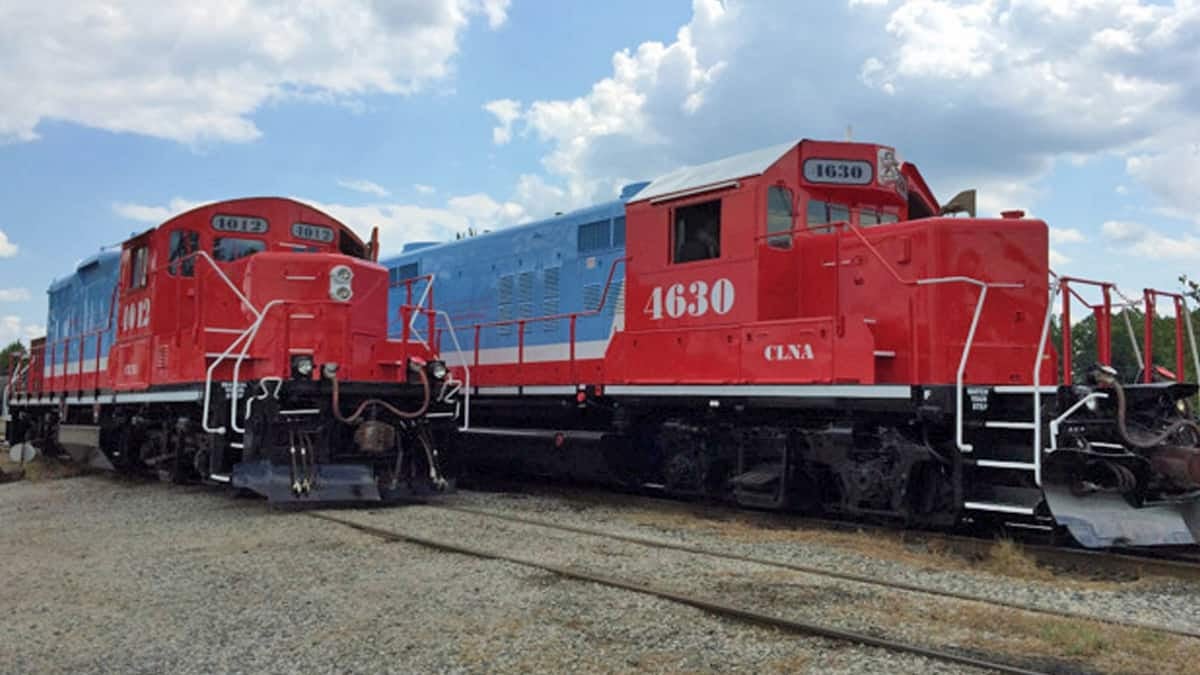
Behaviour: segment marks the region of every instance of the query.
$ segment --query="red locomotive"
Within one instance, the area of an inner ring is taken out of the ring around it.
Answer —
[[[624,191],[622,199],[535,223],[445,244],[413,246],[386,263],[396,276],[449,279],[438,300],[460,326],[473,325],[474,339],[464,350],[476,387],[465,455],[477,471],[509,470],[590,478],[681,494],[716,496],[759,508],[797,508],[939,526],[989,519],[1050,531],[1064,525],[1085,546],[1195,543],[1200,533],[1200,431],[1186,406],[1196,384],[1156,380],[1147,337],[1144,373],[1114,373],[1104,343],[1086,383],[1074,382],[1068,351],[1061,360],[1049,341],[1053,304],[1078,295],[1078,280],[1050,280],[1047,225],[1012,211],[997,219],[974,218],[972,192],[941,206],[915,167],[877,144],[801,141],[683,169]],[[1112,284],[1100,284],[1103,300],[1095,305],[1103,342],[1111,341]],[[1181,312],[1177,373],[1182,373],[1183,298],[1171,293]],[[959,205],[970,217],[947,217]]]
[[[376,500],[443,488],[432,425],[456,416],[458,385],[427,343],[387,339],[388,271],[376,263],[378,242],[363,243],[350,229],[320,211],[288,199],[252,197],[198,207],[80,263],[76,271],[50,286],[48,337],[34,341],[30,359],[18,365],[8,392],[8,440],[65,449],[94,463],[125,470],[154,469],[171,479],[226,483],[281,501]],[[408,307],[407,311],[433,319],[433,309]]]

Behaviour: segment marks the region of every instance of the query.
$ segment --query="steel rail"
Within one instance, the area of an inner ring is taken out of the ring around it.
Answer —
[[[562,492],[529,490],[527,485],[515,483],[524,494],[538,494],[576,500],[592,495],[608,501],[608,505],[628,504],[639,501],[653,505],[681,508],[695,513],[702,510],[716,511],[745,518],[774,521],[789,527],[806,527],[830,530],[889,534],[904,538],[917,538],[945,545],[961,555],[976,556],[986,555],[995,542],[995,538],[917,529],[904,529],[860,521],[798,516],[790,513],[751,511],[726,504],[699,504],[656,495],[605,491],[601,489],[571,488],[576,496]],[[1100,569],[1138,576],[1149,574],[1200,583],[1200,557],[1176,556],[1164,551],[1129,549],[1089,549],[1033,543],[1018,539],[1023,551],[1039,562],[1064,566],[1077,566],[1092,570]],[[1193,552],[1200,553],[1200,546]]]
[[[435,550],[491,560],[507,562],[552,573],[569,579],[611,587],[651,596],[700,609],[715,615],[837,641],[854,643],[900,653],[907,653],[931,659],[1005,673],[1028,675],[1045,673],[1007,663],[969,656],[941,649],[926,647],[805,621],[797,620],[736,606],[716,600],[690,595],[655,585],[601,574],[575,567],[558,565],[507,554],[378,527],[323,513],[309,512],[308,516],[344,526],[386,541],[411,543]]]
[[[963,601],[980,603],[1033,613],[1097,622],[1113,625],[1169,633],[1192,638],[1200,638],[1200,630],[1190,630],[1135,620],[1124,620],[1068,610],[1026,604],[968,593],[947,590],[903,582],[886,580],[864,575],[789,562],[730,553],[697,546],[660,541],[652,539],[557,523],[539,519],[492,512],[474,508],[439,504],[427,504],[432,507],[462,513],[493,518],[500,520],[618,541],[655,548],[671,550],[727,560],[783,569],[813,575]]]

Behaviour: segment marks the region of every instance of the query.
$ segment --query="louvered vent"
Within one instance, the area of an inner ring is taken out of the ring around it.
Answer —
[[[601,298],[603,290],[602,284],[594,283],[585,285],[583,289],[583,295],[584,307],[586,311],[593,311],[599,308]]]
[[[543,287],[542,312],[544,316],[554,315],[560,313],[560,292],[559,287],[560,267],[553,267],[543,270]],[[559,320],[541,322],[545,332],[557,332]]]
[[[610,244],[610,221],[605,220],[579,225],[577,236],[578,252],[582,253],[609,248]]]
[[[498,281],[498,321],[508,321],[514,318],[513,314],[514,308],[513,298],[514,276],[510,274],[501,276]],[[497,327],[497,333],[500,335],[508,335],[512,334],[513,328],[512,324],[503,324]]]

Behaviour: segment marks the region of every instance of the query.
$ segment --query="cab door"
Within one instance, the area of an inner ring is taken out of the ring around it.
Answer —
[[[109,373],[117,390],[143,389],[151,384],[152,371],[153,296],[155,257],[153,247],[153,231],[127,241],[123,246],[121,264],[120,290],[118,296],[117,331],[116,340],[109,366]]]
[[[159,259],[165,259],[166,263],[156,277],[155,302],[158,308],[153,319],[157,322],[154,341],[153,382],[162,384],[188,378],[188,365],[200,362],[197,352],[199,331],[197,324],[198,310],[198,297],[197,268],[204,263],[195,256],[200,249],[200,235],[196,230],[183,227],[175,227],[158,234],[162,244]]]

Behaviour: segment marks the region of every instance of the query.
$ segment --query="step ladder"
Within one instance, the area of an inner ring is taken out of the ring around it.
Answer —
[[[1049,436],[1050,430],[1046,422],[1033,422],[1035,408],[1044,409],[1044,403],[1038,407],[1034,402],[1035,388],[1031,385],[1007,385],[989,387],[988,418],[967,423],[975,440],[972,453],[964,456],[964,465],[999,472],[1000,477],[1008,473],[1014,482],[1027,482],[1031,477],[1034,486],[1040,488],[1042,448]],[[984,495],[968,495],[962,507],[969,511],[997,514],[1034,516],[1042,500],[1041,489],[1015,487],[1011,485],[998,484],[979,486]],[[1058,387],[1051,385],[1042,385],[1039,392],[1042,399],[1055,394]],[[1022,396],[1028,403],[1021,401]]]

